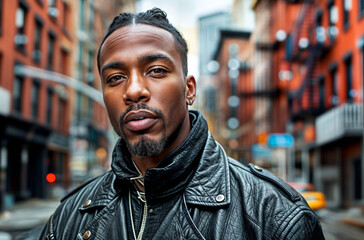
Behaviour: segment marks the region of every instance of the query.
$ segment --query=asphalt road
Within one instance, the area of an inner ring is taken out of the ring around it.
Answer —
[[[320,219],[324,234],[326,240],[363,240],[364,238],[364,228],[348,224],[343,222],[342,219],[345,215],[342,213],[328,212],[322,216],[322,214]]]

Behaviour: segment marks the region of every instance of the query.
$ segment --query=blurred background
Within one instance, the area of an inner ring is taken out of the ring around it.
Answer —
[[[110,168],[111,154],[117,137],[110,125],[103,102],[96,60],[99,44],[114,16],[121,11],[137,12],[160,6],[166,12],[169,19],[183,34],[189,45],[189,73],[197,77],[198,93],[194,108],[200,110],[208,121],[210,130],[231,156],[244,164],[253,163],[268,169],[291,184],[299,191],[311,192],[306,201],[319,201],[319,205],[309,204],[320,215],[327,239],[364,239],[364,229],[363,85],[364,73],[364,0],[153,0],[0,0],[0,239],[8,239],[47,220],[62,196],[89,178],[99,175]]]

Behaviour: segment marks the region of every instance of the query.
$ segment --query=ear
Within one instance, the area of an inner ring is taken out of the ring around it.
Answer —
[[[186,81],[186,104],[188,105],[192,105],[195,100],[196,96],[196,81],[194,77],[195,76],[189,75],[191,76],[187,76]]]

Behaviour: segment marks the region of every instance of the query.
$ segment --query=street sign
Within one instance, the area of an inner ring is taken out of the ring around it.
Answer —
[[[258,144],[253,144],[251,149],[252,151],[253,158],[266,159],[271,159],[272,155],[272,149],[266,146]]]
[[[294,143],[294,139],[291,134],[270,134],[268,137],[267,142],[268,146],[277,148],[281,147],[282,148],[287,148],[292,147]]]

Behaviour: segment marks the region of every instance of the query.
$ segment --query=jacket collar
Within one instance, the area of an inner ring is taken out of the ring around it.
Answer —
[[[206,121],[198,111],[190,111],[190,115],[192,126],[191,132],[182,144],[165,158],[157,168],[148,169],[145,176],[145,185],[147,201],[151,203],[159,201],[163,201],[185,190],[184,195],[188,204],[207,206],[223,206],[230,203],[230,187],[228,163],[228,158],[220,145],[216,142],[208,131]],[[130,178],[137,176],[137,172],[132,164],[124,142],[120,139],[116,145],[113,153],[112,172],[103,178],[103,182],[94,195],[95,199],[88,207],[104,205],[119,194],[127,193],[131,183]]]
[[[191,181],[186,188],[185,193],[186,202],[189,204],[204,206],[212,206],[221,207],[230,204],[231,199],[230,192],[230,179],[228,161],[228,157],[223,149],[213,138],[209,132],[207,141],[205,146],[197,169]]]

